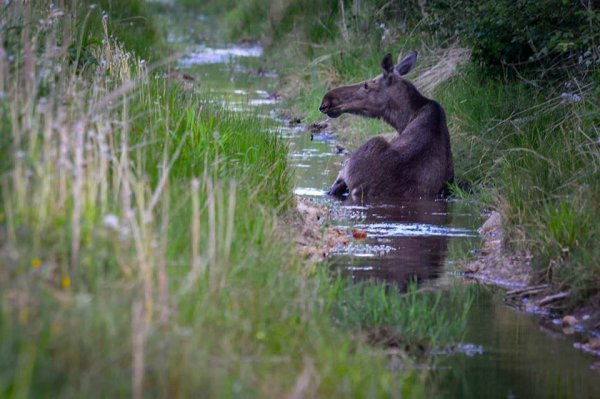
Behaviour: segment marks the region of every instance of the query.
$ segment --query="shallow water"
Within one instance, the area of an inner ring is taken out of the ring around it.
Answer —
[[[380,279],[403,288],[410,280],[436,287],[445,287],[454,283],[465,283],[455,271],[454,264],[479,247],[480,240],[476,230],[484,220],[470,204],[457,201],[407,201],[392,204],[388,203],[363,204],[333,200],[325,196],[325,190],[335,178],[345,156],[340,154],[337,137],[330,132],[312,136],[304,126],[291,123],[278,117],[280,104],[275,96],[268,94],[274,89],[276,73],[262,66],[258,59],[262,54],[260,47],[227,45],[214,40],[214,34],[206,34],[206,19],[199,17],[191,24],[171,25],[172,34],[168,37],[186,50],[180,61],[180,68],[195,78],[203,93],[232,110],[252,113],[273,120],[278,126],[273,130],[289,140],[290,159],[296,175],[295,195],[331,206],[334,223],[347,230],[359,229],[367,233],[366,240],[351,240],[350,245],[337,247],[328,257],[332,266],[355,280]],[[451,353],[439,353],[439,366],[433,374],[432,396],[452,398],[600,398],[600,374],[590,368],[593,358],[573,349],[573,340],[542,326],[538,317],[511,309],[503,303],[501,294],[481,285],[477,290],[477,298],[470,313],[468,328],[463,342]]]

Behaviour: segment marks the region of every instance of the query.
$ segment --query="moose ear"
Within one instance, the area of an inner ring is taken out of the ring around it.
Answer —
[[[395,68],[399,75],[403,76],[410,72],[414,67],[416,63],[417,57],[417,53],[418,52],[414,51],[407,56],[398,63]]]
[[[393,72],[394,67],[391,54],[387,53],[384,57],[381,62],[382,72],[383,70],[383,76],[386,77]]]

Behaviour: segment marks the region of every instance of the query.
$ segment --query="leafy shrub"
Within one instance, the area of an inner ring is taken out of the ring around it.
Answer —
[[[575,0],[463,0],[456,1],[443,0],[434,0],[429,3],[430,11],[428,27],[439,35],[447,37],[457,34],[463,37],[472,48],[474,57],[484,66],[498,66],[502,64],[520,68],[532,66],[547,66],[557,61],[572,60],[586,68],[598,66],[600,62],[598,47],[600,43],[600,10],[594,8],[593,2],[582,2]]]

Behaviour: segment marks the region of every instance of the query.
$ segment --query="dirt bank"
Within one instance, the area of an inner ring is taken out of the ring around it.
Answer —
[[[538,283],[531,265],[532,255],[525,251],[516,252],[510,251],[507,247],[500,213],[493,211],[479,230],[482,240],[482,245],[477,259],[465,263],[463,270],[467,278],[505,289],[505,301],[510,305],[525,311],[542,315],[546,324],[554,325],[556,330],[568,335],[577,333],[582,335],[581,342],[574,345],[582,350],[600,357],[600,296],[592,297],[585,304],[575,307],[570,306],[570,292],[550,285]]]
[[[505,237],[501,222],[501,216],[498,212],[494,211],[490,215],[482,227],[478,230],[482,238],[482,245],[477,258],[464,266],[464,271],[467,276],[487,284],[491,284],[497,286],[507,289],[521,289],[527,287],[532,279],[531,256],[528,252],[520,252],[516,253],[507,250],[505,243]]]
[[[329,210],[326,206],[320,205],[303,198],[296,198],[296,206],[298,214],[295,223],[295,241],[300,253],[313,263],[323,261],[329,252],[338,245],[348,245],[349,239],[346,233],[337,228],[330,226],[328,222],[329,218]]]

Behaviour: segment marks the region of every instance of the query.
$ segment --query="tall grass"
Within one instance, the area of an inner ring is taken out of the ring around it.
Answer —
[[[415,319],[405,335],[408,318],[390,317],[390,309],[419,315],[433,302],[443,304],[441,296],[403,298],[371,286],[361,294],[345,295],[349,283],[339,279],[334,285],[325,270],[310,271],[294,252],[292,236],[278,218],[292,203],[286,144],[259,118],[220,109],[198,94],[186,91],[154,71],[110,35],[111,17],[102,18],[100,42],[86,41],[87,27],[67,23],[80,20],[77,11],[61,4],[9,2],[0,12],[0,146],[2,153],[0,176],[0,391],[1,397],[106,397],[123,396],[146,397],[300,397],[304,396],[337,397],[423,397],[424,372],[412,367],[412,360],[402,357],[403,369],[390,369],[386,353],[355,334],[370,323],[356,324],[336,310],[381,298],[387,305],[370,311],[379,326],[389,326],[408,341],[425,340],[433,344],[459,339],[460,330],[448,316],[451,310],[439,305],[437,317],[448,322],[433,324],[426,318]],[[79,62],[70,49],[83,55],[83,48],[95,62]]]
[[[598,293],[600,274],[595,261],[599,253],[595,242],[600,232],[594,220],[598,219],[600,154],[597,143],[598,98],[596,86],[592,84],[582,87],[574,86],[569,90],[555,82],[558,87],[539,89],[524,83],[489,79],[482,81],[476,70],[466,69],[463,73],[439,89],[438,97],[451,116],[450,123],[455,136],[453,144],[459,177],[473,184],[480,190],[491,190],[493,203],[502,213],[504,222],[510,233],[509,240],[514,247],[530,250],[534,256],[533,263],[537,279],[555,283],[559,288],[572,290],[574,302]]]

